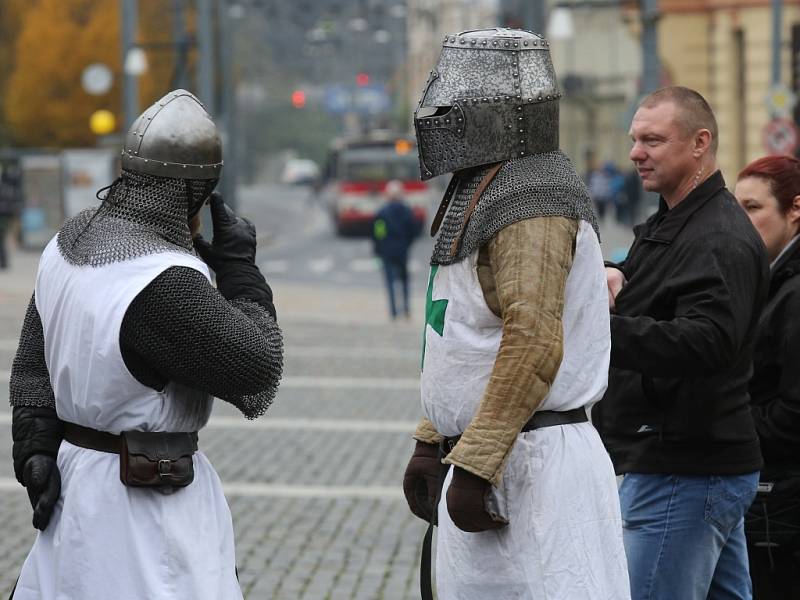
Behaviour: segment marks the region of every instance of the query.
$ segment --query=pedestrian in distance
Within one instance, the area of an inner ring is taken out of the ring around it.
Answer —
[[[450,172],[453,176],[433,222],[432,234],[439,233],[433,250],[427,295],[421,385],[423,417],[414,435],[417,442],[402,483],[412,513],[430,523],[422,557],[429,555],[433,522],[439,523],[436,544],[436,581],[439,600],[480,600],[507,598],[521,600],[630,599],[616,482],[611,462],[586,413],[606,390],[610,344],[606,285],[595,215],[586,187],[558,143],[559,92],[546,40],[530,32],[498,28],[448,35],[414,119],[423,179]],[[429,560],[422,559],[423,599],[432,598]]]
[[[625,262],[607,267],[608,294],[611,313],[611,365],[608,389],[594,416],[618,473],[624,475],[619,492],[633,599],[664,600],[751,599],[743,518],[756,493],[762,459],[750,409],[748,388],[757,323],[766,296],[769,272],[764,244],[724,183],[716,164],[718,133],[714,113],[700,93],[684,87],[668,87],[653,92],[642,101],[631,122],[632,158],[646,190],[660,193],[659,208],[644,224],[635,227],[635,239]]]
[[[752,162],[741,171],[735,189],[736,198],[765,242],[770,263],[771,279],[766,305],[761,314],[755,339],[754,366],[750,386],[752,412],[764,459],[758,494],[745,520],[745,525],[754,595],[757,600],[791,600],[800,596],[800,433],[800,301],[800,160],[787,156],[768,156]]]
[[[419,230],[412,211],[404,201],[402,181],[392,180],[387,183],[385,191],[386,203],[377,213],[373,225],[373,251],[381,259],[388,298],[391,318],[395,320],[400,313],[406,318],[410,318],[409,295],[408,256],[410,248]],[[395,287],[399,283],[401,292],[402,306],[398,307]]]
[[[69,219],[43,251],[10,377],[14,469],[33,506],[33,525],[40,531],[23,566],[13,596],[16,600],[70,598],[83,600],[185,598],[208,600],[234,600],[243,598],[236,577],[232,520],[218,475],[198,447],[197,431],[208,423],[214,396],[229,402],[250,419],[263,414],[275,396],[282,369],[282,342],[270,288],[255,263],[256,239],[254,226],[228,209],[218,194],[210,195],[214,237],[210,243],[192,234],[200,230],[198,213],[217,183],[222,167],[221,141],[214,123],[196,97],[181,89],[166,94],[135,121],[126,137],[121,159],[122,172],[98,206]],[[209,266],[216,272],[217,289],[210,284]]]
[[[21,210],[23,204],[21,182],[18,166],[7,165],[0,170],[0,269],[5,269],[9,266],[8,249],[8,236]]]

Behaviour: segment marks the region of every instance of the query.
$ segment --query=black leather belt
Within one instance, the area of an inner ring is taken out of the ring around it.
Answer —
[[[73,445],[88,449],[110,453],[120,454],[122,446],[122,436],[113,434],[107,432],[81,426],[73,423],[64,422],[64,439]],[[191,432],[196,446],[197,440],[197,432]]]
[[[547,427],[588,422],[588,417],[584,407],[578,408],[566,411],[551,411],[547,410],[535,412],[529,421],[522,427],[521,432],[526,432]],[[442,449],[445,454],[449,453],[459,440],[461,436],[445,437],[442,443]]]

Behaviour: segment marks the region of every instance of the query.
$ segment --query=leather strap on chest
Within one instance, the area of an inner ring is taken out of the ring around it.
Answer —
[[[453,240],[450,251],[450,257],[455,256],[458,251],[461,239],[468,223],[483,193],[499,171],[503,164],[502,162],[492,166],[483,178],[474,192],[470,203],[466,209],[462,225],[458,234]]]
[[[433,238],[437,233],[446,214],[457,187],[459,181],[459,177],[454,175],[449,183],[430,228],[430,234]],[[467,209],[463,226],[459,235],[456,239],[459,240],[468,221],[481,195],[499,170],[503,163],[498,163],[490,169],[477,188]]]

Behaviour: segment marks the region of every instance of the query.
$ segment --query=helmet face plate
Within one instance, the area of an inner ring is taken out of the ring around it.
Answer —
[[[549,152],[558,148],[558,101],[560,97],[547,41],[529,31],[498,29],[471,31],[449,36],[445,40],[440,58],[429,79],[415,114],[414,122],[417,135],[422,179],[474,166],[492,163],[534,153]]]
[[[223,165],[221,140],[215,124],[198,99],[192,94],[184,90],[176,90],[167,94],[142,113],[134,122],[127,134],[122,152],[122,169],[163,177],[189,179],[219,179]]]

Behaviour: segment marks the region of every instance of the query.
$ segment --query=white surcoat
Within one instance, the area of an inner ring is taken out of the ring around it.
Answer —
[[[61,494],[47,529],[40,532],[22,568],[14,600],[140,600],[144,599],[239,600],[242,596],[235,574],[234,541],[231,515],[216,472],[202,451],[194,454],[194,482],[168,496],[152,489],[126,487],[120,482],[118,455],[78,447],[63,441],[56,459],[62,480]],[[124,365],[119,343],[120,326],[131,301],[154,279],[170,266],[190,267],[209,277],[207,266],[196,257],[180,252],[159,253],[98,267],[70,265],[62,258],[54,238],[47,246],[40,261],[35,290],[36,306],[43,325],[46,361],[60,419],[116,434],[126,430],[161,431],[195,431],[206,425],[213,405],[211,396],[171,382],[160,392],[139,383]]]
[[[495,490],[496,501],[505,507],[511,524],[502,530],[477,533],[461,532],[450,520],[444,500],[452,472],[448,474],[438,511],[436,574],[439,600],[628,600],[630,596],[617,487],[612,464],[591,422],[543,428],[519,435],[505,467],[501,487]],[[438,431],[447,437],[461,434],[472,420],[489,380],[502,337],[503,322],[487,307],[477,275],[477,249],[470,257],[452,265],[433,267],[428,303],[440,302],[435,323],[426,325],[421,391],[423,410]],[[566,283],[563,316],[563,358],[556,377],[539,410],[564,411],[580,407],[592,408],[606,390],[610,351],[610,329],[605,272],[597,236],[587,222],[580,221],[574,258]]]

